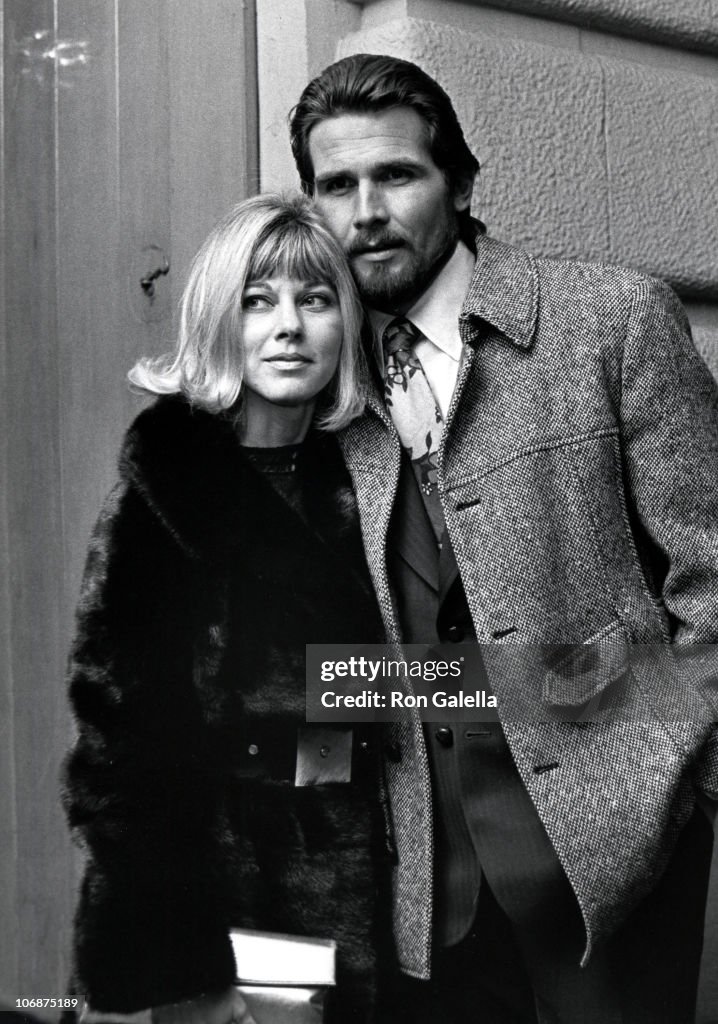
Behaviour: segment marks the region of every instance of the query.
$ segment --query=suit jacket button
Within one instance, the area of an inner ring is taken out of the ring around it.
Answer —
[[[454,624],[447,629],[447,636],[450,642],[457,643],[463,641],[465,633],[461,626]]]
[[[453,736],[453,732],[451,728],[445,726],[438,729],[435,734],[436,739],[440,745],[446,748],[450,748],[453,744],[454,740]]]

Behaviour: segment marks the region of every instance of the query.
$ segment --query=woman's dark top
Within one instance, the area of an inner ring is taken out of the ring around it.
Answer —
[[[242,446],[243,454],[258,471],[263,474],[269,483],[300,516],[306,523],[306,505],[301,473],[297,472],[299,455],[302,449],[302,443],[283,446],[270,447]]]

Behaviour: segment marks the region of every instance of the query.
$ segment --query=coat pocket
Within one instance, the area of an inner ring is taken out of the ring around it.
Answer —
[[[625,675],[630,663],[630,645],[622,624],[616,619],[583,642],[569,647],[552,648],[546,658],[551,663],[543,678],[542,695],[546,703],[561,707],[575,707],[583,705],[597,697],[609,686]]]

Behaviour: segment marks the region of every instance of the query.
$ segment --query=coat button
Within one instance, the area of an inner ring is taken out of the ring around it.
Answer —
[[[259,752],[259,747],[253,743],[248,746],[248,754],[251,756],[257,756]]]
[[[321,746],[319,751],[320,757],[325,758],[329,756],[331,749],[327,744]]]
[[[450,642],[455,643],[463,641],[465,636],[464,630],[460,625],[452,624],[447,631],[447,636]]]
[[[398,743],[393,741],[386,744],[385,750],[386,756],[392,763],[400,763],[402,759],[402,754],[401,749]]]
[[[446,748],[450,748],[453,744],[454,740],[453,736],[453,732],[451,728],[445,726],[438,729],[435,734],[436,739],[440,745]]]

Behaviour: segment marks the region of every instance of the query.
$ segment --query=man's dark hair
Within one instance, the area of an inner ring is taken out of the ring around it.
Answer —
[[[290,135],[292,150],[304,191],[311,195],[314,190],[314,171],[309,151],[309,136],[312,129],[323,120],[344,113],[368,113],[400,106],[413,108],[421,117],[427,126],[429,150],[435,164],[444,174],[450,187],[454,190],[462,179],[473,178],[479,169],[479,163],[468,147],[450,99],[438,83],[416,65],[408,61],[383,55],[357,54],[338,61],[327,68],[306,86],[297,105],[290,113]]]

